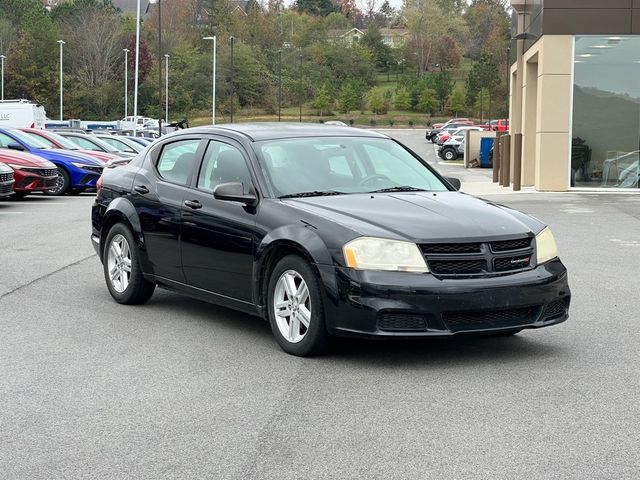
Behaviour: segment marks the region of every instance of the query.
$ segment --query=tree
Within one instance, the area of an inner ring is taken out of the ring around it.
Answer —
[[[366,83],[351,80],[343,84],[340,90],[338,102],[342,113],[347,113],[348,111],[359,110],[363,109],[364,98],[364,94],[366,90]]]
[[[440,103],[440,111],[444,111],[445,105],[455,86],[455,82],[452,78],[449,72],[443,71],[432,75],[430,79],[432,87],[436,94],[437,98]]]
[[[339,8],[330,0],[295,0],[294,6],[297,11],[301,13],[306,13],[312,15],[321,16],[325,16],[332,12],[339,11]]]
[[[510,19],[505,8],[505,2],[502,0],[473,0],[465,12],[464,19],[468,27],[467,44],[467,49],[471,58],[478,59],[483,51],[492,53],[499,58],[503,56],[509,43],[511,32]]]
[[[402,110],[406,111],[411,109],[411,97],[409,91],[405,88],[399,88],[396,93],[394,105],[397,110]]]
[[[382,89],[378,87],[374,87],[376,88],[371,89],[367,95],[367,99],[369,108],[374,114],[379,114],[386,113],[384,110],[385,103],[384,100],[384,95]]]
[[[456,88],[453,92],[449,98],[449,101],[447,106],[448,111],[456,117],[462,114],[466,111],[465,94],[464,90],[461,88]]]
[[[318,110],[321,117],[325,113],[329,113],[331,101],[329,95],[328,90],[326,85],[322,85],[317,92],[314,100],[312,104],[312,107]]]
[[[379,29],[373,24],[371,24],[362,37],[359,44],[365,46],[370,50],[374,57],[376,65],[379,69],[386,69],[393,61],[393,56],[390,47],[383,42],[383,39]]]
[[[419,96],[419,100],[417,106],[419,111],[432,114],[438,107],[439,102],[438,101],[436,93],[432,88],[426,88],[422,90]]]

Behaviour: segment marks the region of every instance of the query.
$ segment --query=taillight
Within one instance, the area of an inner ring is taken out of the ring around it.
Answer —
[[[96,195],[100,195],[102,187],[102,174],[98,179],[96,183]]]

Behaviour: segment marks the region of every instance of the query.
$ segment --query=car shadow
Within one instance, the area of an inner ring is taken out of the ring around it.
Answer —
[[[330,352],[314,359],[333,364],[337,362],[344,363],[368,365],[378,365],[382,368],[420,364],[427,364],[451,366],[476,365],[482,363],[507,363],[562,357],[566,351],[556,343],[545,341],[545,337],[529,333],[525,330],[518,335],[508,337],[466,336],[447,338],[377,339],[337,338],[334,347]],[[276,351],[280,350],[273,336],[270,326],[263,319],[161,289],[162,294],[155,294],[147,305],[152,308],[176,310],[187,320],[203,320],[211,324],[233,330],[238,334],[238,341],[243,341],[241,337],[245,336],[247,342],[258,342]]]

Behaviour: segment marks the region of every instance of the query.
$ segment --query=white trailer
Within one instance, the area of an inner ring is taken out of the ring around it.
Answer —
[[[27,100],[21,99],[19,100],[10,100],[0,101],[0,127],[33,128],[45,129],[46,113],[42,105]]]

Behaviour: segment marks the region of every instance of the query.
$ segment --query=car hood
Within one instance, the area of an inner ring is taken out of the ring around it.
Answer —
[[[544,228],[544,224],[522,213],[458,192],[410,192],[387,194],[358,194],[283,200],[289,205],[350,229],[358,236],[373,236],[408,240],[419,243],[490,240],[507,239],[536,234]]]
[[[103,166],[104,163],[88,155],[82,154],[75,151],[52,149],[50,150],[33,150],[31,153],[45,159],[55,162],[55,161],[64,162],[81,162],[90,165]]]
[[[32,154],[24,152],[17,152],[4,150],[0,152],[0,162],[34,168],[44,168],[51,169],[56,168],[54,164],[42,158]]]

